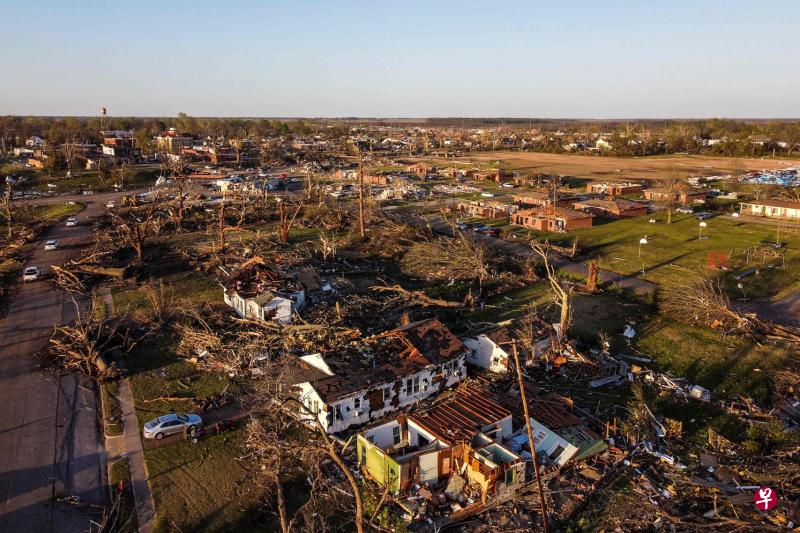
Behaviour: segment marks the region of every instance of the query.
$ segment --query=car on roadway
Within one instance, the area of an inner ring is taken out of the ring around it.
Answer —
[[[500,229],[495,227],[485,227],[478,231],[479,234],[495,237],[500,237],[501,233]]]
[[[691,208],[681,207],[679,208],[677,208],[676,211],[677,213],[686,214],[691,214],[694,212]]]
[[[23,275],[23,282],[35,281],[39,279],[41,275],[41,271],[38,267],[32,266],[33,267],[28,267],[24,270]]]
[[[488,192],[485,192],[481,193],[482,198],[483,197],[492,198],[496,195],[494,193]]]
[[[517,186],[513,183],[508,182],[501,184],[501,187],[506,188],[514,188]]]
[[[67,227],[72,227],[77,226],[77,217],[72,216],[67,219],[66,224]]]
[[[700,212],[695,214],[695,217],[700,220],[705,220],[710,218],[714,215],[708,212]]]
[[[116,207],[116,201],[112,200],[110,200],[106,203],[106,207],[109,209],[112,209]]]
[[[144,424],[143,432],[144,438],[160,440],[166,436],[174,434],[183,433],[187,428],[189,430],[202,428],[202,420],[199,415],[192,413],[185,414],[169,413],[152,420]]]
[[[45,242],[44,249],[46,251],[53,251],[58,249],[59,245],[58,241],[56,240],[49,240]]]

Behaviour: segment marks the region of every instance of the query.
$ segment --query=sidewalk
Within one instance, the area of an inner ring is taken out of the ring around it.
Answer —
[[[135,503],[138,526],[141,533],[152,533],[155,516],[155,507],[148,479],[138,421],[136,416],[135,405],[128,380],[123,378],[119,381],[118,397],[122,413],[123,435],[106,439],[106,447],[109,451],[109,463],[114,459],[124,456],[128,459],[131,481]],[[102,293],[105,310],[107,315],[111,315],[113,311],[113,302],[110,291],[106,287]]]

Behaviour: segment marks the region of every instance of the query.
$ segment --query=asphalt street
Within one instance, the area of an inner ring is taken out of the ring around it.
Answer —
[[[104,504],[103,471],[105,461],[102,435],[100,431],[96,388],[92,380],[76,374],[67,374],[41,368],[43,361],[36,355],[47,343],[54,324],[69,322],[75,318],[76,310],[72,300],[46,279],[34,282],[20,283],[9,302],[5,319],[0,322],[0,492],[0,532],[58,532],[87,531],[90,520],[97,517],[97,505]],[[104,196],[98,195],[78,216],[80,226],[67,228],[61,221],[43,233],[25,266],[39,266],[47,276],[51,265],[60,263],[76,253],[80,244],[90,236],[89,217],[102,212]],[[44,251],[44,240],[57,239],[61,246],[58,251]],[[58,499],[76,496],[82,505],[74,505]],[[56,200],[62,202],[78,198],[61,196]]]

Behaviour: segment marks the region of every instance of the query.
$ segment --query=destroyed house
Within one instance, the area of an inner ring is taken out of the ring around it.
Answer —
[[[312,267],[304,267],[292,272],[286,271],[274,265],[268,264],[260,257],[256,257],[244,263],[237,271],[229,275],[221,281],[225,303],[232,307],[242,317],[264,320],[271,320],[287,324],[292,322],[294,314],[305,308],[307,291],[319,288],[316,273]]]
[[[513,364],[513,357],[512,346],[514,339],[514,332],[510,326],[502,326],[490,331],[463,338],[462,341],[468,350],[466,360],[470,364],[497,373],[505,373]],[[550,327],[541,320],[535,326],[537,330],[531,354],[520,343],[518,347],[521,365],[539,356],[549,349],[551,343],[550,334]]]
[[[523,459],[503,444],[512,434],[512,413],[498,402],[485,390],[469,388],[459,391],[426,411],[400,416],[395,420],[370,428],[357,436],[357,454],[362,470],[377,483],[397,493],[406,494],[416,486],[439,487],[463,487],[467,483],[480,485],[483,502],[502,491],[514,490],[525,481],[525,464]]]
[[[511,219],[512,224],[535,230],[558,232],[566,232],[578,229],[592,227],[593,214],[571,209],[553,206],[521,210],[514,214]]]
[[[512,214],[519,208],[515,205],[511,204],[504,204],[497,202],[470,201],[468,202],[462,202],[457,205],[458,212],[461,216],[481,218],[500,219],[508,218]]]
[[[301,399],[311,413],[315,413],[323,426],[330,433],[338,433],[350,427],[367,423],[419,401],[433,396],[463,380],[466,376],[465,359],[466,349],[459,339],[436,319],[429,319],[358,341],[336,353],[314,354],[297,358],[298,364],[318,370],[310,379],[293,383],[298,389]]]
[[[635,193],[643,191],[643,187],[641,184],[628,182],[622,183],[613,183],[608,182],[604,183],[591,183],[587,184],[587,193],[606,194],[611,196],[615,196]]]
[[[608,198],[606,199],[598,198],[575,202],[572,206],[576,209],[602,217],[616,219],[631,217],[643,216],[647,214],[647,205],[622,198]]]
[[[569,400],[554,395],[546,397],[539,396],[532,384],[526,383],[526,393],[535,449],[541,465],[545,467],[560,468],[571,462],[581,461],[606,450],[608,446],[601,437],[586,426],[581,419],[573,413]],[[524,423],[524,413],[517,397],[511,404],[507,394],[503,399],[503,404],[509,408],[516,408],[516,414],[522,417],[521,427],[508,441],[508,447],[515,452],[524,455],[530,450],[529,441]]]

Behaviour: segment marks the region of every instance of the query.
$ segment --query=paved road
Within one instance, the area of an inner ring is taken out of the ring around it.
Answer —
[[[78,508],[55,500],[64,496],[78,496],[83,503],[101,505],[104,501],[103,479],[104,451],[98,420],[97,393],[93,382],[83,376],[42,371],[36,352],[46,345],[54,324],[74,320],[75,310],[71,300],[47,280],[19,285],[10,302],[6,318],[0,322],[0,485],[0,532],[59,532],[86,531],[94,515],[85,508]],[[78,217],[82,225],[70,229],[59,223],[44,232],[27,264],[39,266],[48,274],[50,265],[59,263],[77,252],[77,246],[91,234],[86,218],[103,211],[102,204],[91,203]],[[44,252],[42,242],[49,239],[58,239],[62,247],[59,251]]]

